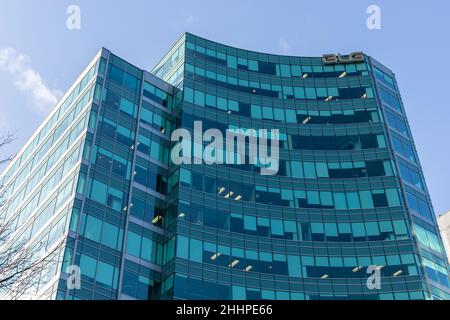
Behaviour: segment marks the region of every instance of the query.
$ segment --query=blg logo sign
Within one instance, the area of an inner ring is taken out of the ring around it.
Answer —
[[[346,63],[351,63],[364,62],[365,56],[363,52],[354,52],[348,55],[334,54],[327,54],[323,55],[322,60],[325,65],[337,64],[341,63],[345,64]]]
[[[279,130],[275,129],[268,130],[266,129],[230,129],[226,130],[224,149],[224,138],[222,132],[218,129],[209,129],[203,132],[203,125],[202,121],[194,121],[194,140],[189,130],[182,128],[173,131],[171,137],[171,141],[176,143],[171,152],[171,159],[173,163],[177,165],[186,164],[223,164],[240,165],[245,164],[248,157],[248,164],[257,165],[261,167],[260,171],[261,175],[274,175],[278,173],[279,167]]]

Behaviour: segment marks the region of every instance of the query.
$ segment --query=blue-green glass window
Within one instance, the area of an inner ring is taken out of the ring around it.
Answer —
[[[322,178],[328,178],[329,176],[327,165],[326,163],[318,162],[316,163],[317,177]]]
[[[217,81],[225,83],[229,82],[227,80],[227,77],[224,75],[219,73],[217,73]]]
[[[335,206],[335,209],[340,210],[346,210],[347,208],[346,200],[345,195],[344,193],[333,193],[333,197]]]
[[[258,71],[258,62],[254,60],[248,60],[248,66],[249,70],[254,71]]]
[[[320,73],[324,72],[323,66],[312,66],[312,72],[316,73]]]
[[[271,290],[261,290],[261,298],[264,300],[275,300],[275,292]]]
[[[380,221],[379,223],[380,231],[384,233],[388,233],[393,232],[392,222],[390,221]]]
[[[291,72],[290,65],[281,64],[280,66],[281,76],[284,77],[291,77]]]
[[[101,240],[101,243],[111,248],[115,249],[120,247],[120,243],[118,246],[119,230],[120,229],[116,226],[109,223],[104,222],[103,225]]]
[[[107,202],[106,204],[113,209],[117,211],[121,211],[122,210],[123,192],[111,187],[109,187],[108,190],[108,195]]]
[[[387,264],[385,256],[374,256],[372,257],[373,263],[374,265],[379,266],[385,266]]]
[[[141,110],[140,117],[142,121],[148,124],[152,124],[153,118],[153,112],[145,108],[142,108]]]
[[[239,112],[239,103],[237,101],[233,100],[228,100],[228,109],[231,111]]]
[[[387,189],[385,190],[388,203],[389,208],[390,207],[393,207],[400,206],[400,200],[398,192],[398,190],[394,188],[395,189]]]
[[[319,192],[317,191],[307,191],[307,200],[309,205],[320,205]]]
[[[396,235],[407,235],[407,230],[406,223],[402,220],[395,220],[397,221],[393,221],[393,225],[394,231]]]
[[[399,162],[399,166],[401,175],[404,180],[410,184],[418,188],[419,189],[423,190],[423,187],[420,176],[416,170],[410,168],[401,162]]]
[[[309,73],[313,72],[312,66],[308,65],[303,65],[302,68],[303,73]]]
[[[249,83],[248,80],[240,79],[238,81],[239,86],[248,87],[249,87]]]
[[[314,99],[315,101],[316,97],[317,99],[316,92],[315,88],[305,88],[306,95],[306,99]]]
[[[377,68],[374,68],[376,78],[386,85],[390,88],[394,90],[396,90],[393,78],[389,76]]]
[[[380,234],[379,228],[378,227],[378,223],[376,222],[366,222],[365,224],[368,237],[369,236],[379,236]]]
[[[287,109],[285,110],[286,116],[286,121],[289,123],[296,123],[297,121],[296,116],[296,112],[295,110]]]
[[[203,47],[199,45],[196,45],[196,51],[203,54],[206,54],[206,49]]]
[[[379,85],[379,89],[380,95],[383,101],[384,102],[398,111],[401,112],[401,108],[400,101],[394,95],[394,94],[389,93],[389,92],[380,86]]]
[[[297,178],[302,178],[304,177],[303,172],[303,166],[302,162],[292,161],[291,163],[292,177]]]
[[[359,191],[359,194],[361,202],[361,207],[364,209],[373,209],[374,207],[374,205],[371,191]]]
[[[345,257],[343,258],[344,262],[344,266],[347,267],[353,267],[358,266],[358,263],[356,258],[354,257]]]
[[[357,71],[356,66],[355,64],[347,64],[346,66],[345,64],[346,70],[349,73],[355,73]]]
[[[285,114],[284,109],[278,108],[274,108],[274,119],[278,121],[285,121]]]
[[[206,74],[206,73],[205,69],[199,67],[195,67],[195,72],[196,74],[202,76],[203,78]]]
[[[188,169],[181,168],[180,171],[180,183],[190,186],[191,182],[191,171],[187,170]]]
[[[384,137],[385,136],[381,134],[376,136],[377,140],[378,147],[381,148],[385,148],[386,146],[386,141]]]
[[[365,237],[366,235],[365,228],[363,223],[352,223],[352,229],[354,238],[355,237]]]
[[[97,281],[105,285],[112,287],[113,283],[114,271],[114,266],[111,265],[102,261],[99,261],[97,266],[96,281]]]
[[[91,257],[84,254],[81,254],[80,259],[80,268],[81,274],[94,279],[96,270],[97,260]]]
[[[393,176],[394,174],[393,169],[391,163],[391,161],[389,160],[385,160],[387,161],[383,161],[383,167],[385,171],[386,176]]]
[[[432,220],[431,218],[431,214],[427,202],[415,196],[410,193],[407,193],[407,198],[410,210],[414,213],[425,217],[430,220]]]
[[[386,119],[390,127],[394,129],[398,132],[402,134],[403,136],[408,137],[408,134],[406,124],[399,116],[393,115],[395,114],[387,110],[386,111]]]
[[[338,223],[338,229],[340,234],[352,234],[351,227],[350,223]]]
[[[192,261],[201,263],[202,262],[203,250],[203,246],[202,241],[195,239],[191,238],[190,240],[189,251],[189,259]]]
[[[187,260],[189,256],[189,238],[184,236],[178,235],[177,237],[177,241],[176,256]]]
[[[328,237],[337,237],[338,235],[337,225],[334,223],[325,223],[324,225],[325,235]]]
[[[415,162],[415,156],[413,150],[411,146],[408,142],[404,141],[401,139],[394,133],[393,132],[392,137],[393,143],[396,151],[401,155],[414,162]]]
[[[335,97],[339,96],[339,93],[338,88],[334,87],[329,87],[328,89],[327,87],[328,93],[328,95],[334,97]]]
[[[427,230],[427,234],[430,248],[438,252],[441,252],[441,246],[440,246],[438,238],[435,233],[432,232]]]
[[[327,191],[323,191],[319,193],[321,194],[320,195],[321,201],[322,206],[326,206],[330,207],[334,205],[333,204],[332,193]]]
[[[256,217],[252,216],[244,216],[244,227],[246,230],[255,231],[257,230],[256,219]]]
[[[126,251],[127,253],[136,257],[140,257],[141,240],[141,236],[133,232],[129,231],[127,236]]]
[[[233,285],[232,288],[232,299],[235,300],[245,300],[246,298],[246,291],[245,287],[237,286]]]
[[[293,240],[298,240],[297,233],[297,226],[295,221],[286,221],[285,219],[284,223],[284,227],[285,233],[289,233],[293,235]]]
[[[159,161],[163,163],[165,162],[164,155],[164,147],[162,146],[158,143],[154,141],[152,141],[151,144],[151,149],[150,154],[151,158],[152,158]]]
[[[283,89],[283,94],[286,99],[289,96],[294,96],[293,88],[290,86],[284,86],[282,87]]]
[[[256,105],[251,105],[251,116],[256,119],[262,119],[262,114],[261,107]]]
[[[152,255],[154,254],[153,249],[153,241],[145,237],[142,237],[141,252],[140,257],[144,260],[151,262],[152,260]]]
[[[401,264],[400,257],[399,255],[388,255],[386,256],[387,264],[390,266],[396,266]]]
[[[271,219],[271,233],[274,235],[284,235],[283,224],[282,220],[275,219]]]
[[[271,107],[264,107],[263,105],[262,110],[263,114],[263,118],[268,119],[273,119],[273,112]]]
[[[358,193],[356,192],[347,192],[347,196],[348,208],[351,209],[359,209],[361,208],[359,200]]]
[[[111,65],[110,74],[110,79],[115,82],[121,85],[122,85],[124,76],[124,71],[121,69],[113,65]]]
[[[138,79],[135,77],[127,73],[125,73],[124,80],[124,87],[129,90],[135,92],[138,90]]]
[[[212,107],[216,108],[216,97],[210,94],[206,94],[206,105]]]
[[[96,180],[93,180],[91,192],[91,199],[97,202],[104,204],[106,204],[107,192],[107,185]]]
[[[100,241],[101,230],[102,228],[102,221],[92,216],[87,216],[86,223],[85,231],[84,232],[84,236],[89,239],[98,242]]]
[[[314,234],[324,234],[324,227],[322,223],[313,222],[312,224],[311,222],[311,232]]]
[[[230,68],[237,69],[237,58],[234,56],[228,55],[227,58],[227,66]]]
[[[189,64],[186,63],[185,65],[185,69],[186,71],[194,73],[195,68],[194,67],[193,65]]]
[[[318,256],[314,258],[316,259],[315,260],[316,266],[321,267],[328,267],[329,265],[328,257],[322,257]]]
[[[295,256],[289,255],[287,256],[288,270],[289,276],[294,277],[301,277],[301,267],[300,256]]]
[[[244,249],[238,248],[231,248],[231,256],[235,258],[244,258]]]
[[[196,90],[195,89],[194,96],[194,104],[198,105],[203,107],[205,104],[205,94],[203,92]]]
[[[333,267],[342,267],[344,266],[342,257],[329,257],[330,262],[330,266]]]
[[[302,72],[301,67],[296,65],[293,65],[291,66],[292,76],[296,77],[300,77],[302,76]]]
[[[217,97],[217,108],[221,110],[227,111],[228,109],[228,107],[227,100],[223,98],[219,97]]]
[[[120,110],[134,117],[136,116],[136,108],[135,104],[127,99],[123,98],[121,98],[120,106]]]
[[[316,173],[315,166],[313,162],[305,162],[303,163],[304,169],[305,178],[315,179],[316,177]]]
[[[328,89],[319,87],[317,88],[316,89],[317,93],[317,97],[322,98],[327,97],[328,95],[327,90]]]
[[[305,99],[305,92],[303,87],[294,87],[294,95],[296,99]]]
[[[358,264],[361,266],[368,266],[373,264],[371,258],[369,257],[363,256],[359,256],[357,257],[358,261]]]
[[[188,87],[185,87],[184,90],[184,100],[190,103],[193,103],[194,98],[194,94],[192,89]]]
[[[313,266],[315,265],[314,258],[315,257],[309,256],[301,256],[301,262],[302,266]]]

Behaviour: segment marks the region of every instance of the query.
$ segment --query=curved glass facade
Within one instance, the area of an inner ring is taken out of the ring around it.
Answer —
[[[60,191],[70,198],[60,236],[67,240],[59,262],[36,290],[41,296],[62,299],[394,299],[448,299],[450,294],[447,262],[424,179],[393,73],[371,57],[365,55],[363,61],[330,64],[319,57],[291,57],[259,53],[230,47],[185,33],[150,74],[133,66],[103,48],[97,62],[91,101],[81,140],[80,162],[70,162],[75,169],[73,191]],[[261,175],[262,164],[174,164],[170,156],[175,144],[171,139],[172,131],[182,128],[194,132],[194,122],[201,122],[203,130],[258,129],[279,129],[279,158],[277,174]],[[20,160],[26,152],[38,152],[41,142],[32,142],[5,171],[4,182],[23,171],[27,180],[36,181],[29,173]],[[82,287],[73,290],[67,287],[71,266],[80,266]],[[14,210],[31,215],[13,196],[21,191],[14,190],[9,196],[12,210],[4,211],[24,224]],[[56,215],[47,214],[42,221],[56,221]]]
[[[166,298],[201,299],[419,299],[430,297],[430,289],[436,297],[445,298],[448,293],[448,278],[443,252],[413,146],[393,74],[368,56],[363,62],[328,65],[320,58],[289,57],[258,53],[229,47],[187,34],[184,40],[183,83],[183,101],[176,113],[179,126],[193,130],[193,121],[202,121],[204,129],[253,128],[280,129],[280,167],[277,175],[261,176],[255,165],[186,165],[169,169],[179,184],[170,190],[168,216],[169,223],[168,236],[176,236],[176,257],[166,275],[174,284]],[[380,266],[381,290],[370,290],[367,285],[369,266]],[[168,67],[164,61],[155,70],[156,74],[169,82],[177,67]],[[422,203],[419,210],[411,209],[412,194]],[[431,257],[435,268],[426,265]]]

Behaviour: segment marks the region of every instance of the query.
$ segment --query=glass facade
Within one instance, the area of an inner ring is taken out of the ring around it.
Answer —
[[[395,78],[391,71],[369,56],[362,62],[328,65],[320,58],[292,57],[258,53],[227,46],[185,33],[151,73],[135,67],[103,48],[2,176],[6,189],[7,206],[1,208],[0,219],[13,220],[17,226],[15,239],[45,240],[49,247],[65,239],[52,265],[44,270],[40,281],[30,294],[49,299],[278,299],[282,300],[345,299],[450,299],[448,265],[436,221]],[[178,128],[194,130],[194,121],[202,121],[203,129],[280,129],[279,172],[267,177],[260,174],[261,164],[174,164],[171,160],[171,133]],[[66,282],[72,265],[81,267],[81,289],[69,289]],[[381,276],[381,289],[367,287],[370,266],[377,266]]]

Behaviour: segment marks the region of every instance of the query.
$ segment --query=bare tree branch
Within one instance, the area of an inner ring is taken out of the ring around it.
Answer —
[[[5,134],[7,135],[1,136],[0,137],[0,149],[5,146],[13,142],[14,140],[14,134],[10,133]],[[13,158],[12,154],[7,156],[1,156],[0,159],[0,165],[6,164],[6,163],[10,162]]]
[[[54,274],[55,273],[49,273],[47,269],[52,270],[52,265],[59,264],[61,259],[61,250],[64,246],[64,239],[54,244],[50,244],[45,241],[35,241],[31,244],[29,239],[23,239],[15,234],[17,228],[15,219],[5,218],[6,202],[5,196],[6,187],[0,184],[0,297],[7,299],[19,299],[23,298],[28,299],[36,297],[39,288],[46,284]],[[14,139],[12,134],[8,134],[0,138],[0,149],[11,143]],[[12,160],[12,156],[0,156],[0,166],[5,164]]]

